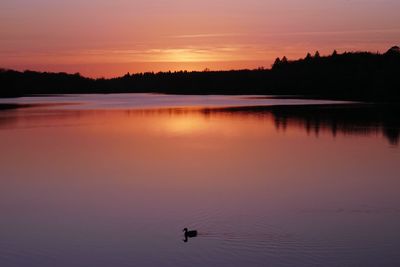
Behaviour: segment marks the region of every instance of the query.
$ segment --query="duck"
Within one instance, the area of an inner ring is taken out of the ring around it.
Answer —
[[[183,231],[186,239],[187,238],[190,237],[188,238],[196,237],[198,233],[197,230],[190,230],[189,232],[187,228],[184,228]]]

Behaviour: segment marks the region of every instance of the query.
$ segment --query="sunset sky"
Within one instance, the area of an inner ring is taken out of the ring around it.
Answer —
[[[182,0],[7,0],[0,0],[0,67],[22,70],[29,69],[44,71],[55,71],[78,72],[91,77],[107,77],[123,75],[127,72],[162,71],[173,70],[201,70],[208,68],[212,70],[269,67],[276,57],[286,55],[290,60],[302,57],[308,52],[318,50],[323,54],[331,53],[336,48],[339,52],[361,50],[385,52],[389,47],[400,44],[400,0],[204,0],[200,1]]]

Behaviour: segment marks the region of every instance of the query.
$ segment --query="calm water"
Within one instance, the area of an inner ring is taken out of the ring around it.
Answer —
[[[219,96],[131,95],[94,95],[56,96],[0,100],[3,103],[40,104],[44,105],[0,111],[0,267],[126,266],[400,266],[400,170],[399,119],[384,109],[366,105],[321,101]],[[199,230],[199,236],[183,243],[183,227]]]

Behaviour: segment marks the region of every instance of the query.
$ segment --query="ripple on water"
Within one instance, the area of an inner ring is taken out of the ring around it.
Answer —
[[[369,263],[365,260],[365,255],[379,254],[376,249],[393,251],[397,245],[385,240],[378,244],[367,236],[356,236],[331,235],[327,237],[320,236],[316,233],[311,234],[286,231],[284,227],[277,225],[270,224],[265,217],[251,218],[244,216],[227,216],[221,210],[217,210],[212,213],[202,211],[193,216],[193,222],[187,224],[190,228],[199,230],[198,239],[189,242],[195,249],[185,251],[190,253],[188,257],[198,257],[198,261],[214,266],[226,266],[230,263],[234,265],[260,266],[260,263],[268,263],[272,266],[291,266],[295,263],[299,266],[329,266],[334,262],[338,264],[349,264]]]

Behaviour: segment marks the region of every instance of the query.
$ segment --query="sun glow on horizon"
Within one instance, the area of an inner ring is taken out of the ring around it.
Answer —
[[[0,16],[2,20],[0,27],[0,67],[24,70],[79,72],[86,76],[95,77],[109,77],[122,75],[128,72],[191,70],[202,70],[206,68],[217,70],[269,67],[277,57],[286,56],[291,59],[296,59],[318,50],[324,55],[336,50],[340,52],[361,50],[376,52],[383,52],[393,45],[398,45],[400,28],[392,25],[400,25],[400,2],[391,0],[360,0],[356,1],[338,0],[321,1],[317,0],[287,1],[240,0],[236,1],[224,0],[185,1],[175,0],[166,1],[122,0],[116,1],[96,0],[79,0],[62,1],[40,0],[3,0],[0,4]]]

